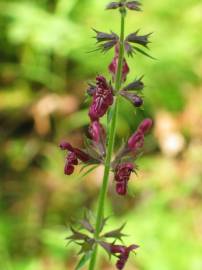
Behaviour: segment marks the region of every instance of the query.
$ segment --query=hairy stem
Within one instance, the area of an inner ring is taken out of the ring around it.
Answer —
[[[109,127],[109,133],[106,157],[105,162],[105,166],[102,186],[100,191],[98,205],[96,224],[95,238],[99,237],[100,230],[102,221],[104,217],[104,212],[105,200],[107,192],[111,161],[114,147],[115,136],[116,132],[116,125],[118,112],[119,96],[117,96],[113,106],[112,109],[111,124]],[[122,70],[124,55],[124,37],[125,19],[125,15],[124,11],[122,12],[121,13],[121,24],[120,43],[119,54],[118,65],[115,83],[115,91],[117,92],[120,90],[122,81]],[[97,253],[98,246],[96,245],[92,255],[91,260],[89,266],[89,270],[94,270],[95,268]]]

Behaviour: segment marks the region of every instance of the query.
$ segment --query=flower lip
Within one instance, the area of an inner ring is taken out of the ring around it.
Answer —
[[[66,157],[68,158],[66,158],[69,163],[70,164],[74,165],[78,165],[78,162],[76,154],[73,152],[69,152],[68,156]]]
[[[69,164],[68,161],[65,165],[64,170],[64,174],[67,175],[71,175],[74,171],[74,166]]]
[[[81,160],[83,162],[88,162],[91,158],[88,154],[81,150],[77,148],[74,148],[74,153],[76,154],[77,158]]]
[[[117,182],[116,185],[116,190],[117,194],[121,195],[122,196],[126,195],[127,191],[127,182],[121,181],[123,182]]]

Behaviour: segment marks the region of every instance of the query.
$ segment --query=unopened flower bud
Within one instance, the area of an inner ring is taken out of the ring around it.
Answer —
[[[137,130],[129,139],[128,142],[128,146],[129,150],[134,152],[138,150],[143,147],[144,143],[144,133],[141,131]]]
[[[106,7],[106,9],[116,9],[120,7],[120,3],[116,2],[113,2],[109,3]]]
[[[122,196],[126,195],[127,191],[127,182],[117,182],[116,185],[116,190],[117,194],[122,195]]]
[[[130,1],[125,4],[128,9],[137,11],[141,11],[141,7],[140,9],[141,3],[137,1]]]
[[[145,133],[149,132],[153,124],[153,121],[149,118],[147,118],[143,120],[140,124],[138,128],[138,130],[139,130],[145,134]]]
[[[92,29],[95,31],[96,35],[97,42],[101,42],[113,40],[116,41],[118,40],[118,36],[113,32],[109,33],[111,34],[103,32],[102,32],[95,29]]]
[[[93,121],[89,127],[89,132],[92,139],[95,143],[99,143],[100,141],[105,140],[106,134],[106,133],[103,127],[98,121],[94,121],[94,123]]]
[[[109,71],[112,75],[113,82],[114,80],[115,82],[116,73],[117,75],[118,63],[118,58],[119,60],[118,56],[115,56],[112,61],[108,67]],[[128,74],[130,70],[125,58],[123,59],[122,74],[122,81],[126,81],[127,75]]]
[[[129,150],[135,152],[141,148],[143,147],[144,143],[144,135],[151,129],[152,125],[152,120],[148,118],[147,118],[143,120],[138,127],[136,132],[129,138],[128,142],[128,146]]]
[[[96,39],[99,44],[97,48],[97,50],[99,50],[104,53],[105,53],[115,46],[118,43],[119,37],[116,33],[112,32],[111,33],[107,33],[95,30],[96,29],[92,29],[96,32],[96,36],[95,37]]]
[[[109,71],[112,75],[113,82],[114,80],[115,82],[115,78],[117,73],[118,68],[119,54],[119,46],[121,45],[117,44],[115,47],[115,55],[112,61],[109,65],[108,67]],[[125,58],[123,59],[122,70],[122,81],[125,81],[130,70]]]
[[[135,32],[130,34],[126,37],[126,41],[128,42],[135,43],[141,45],[145,47],[147,47],[147,44],[150,43],[149,38],[149,36],[152,34],[150,33],[146,35],[138,35],[139,30]]]

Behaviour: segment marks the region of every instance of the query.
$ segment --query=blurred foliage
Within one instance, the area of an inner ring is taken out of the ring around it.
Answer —
[[[28,0],[0,0],[0,53],[1,57],[0,66],[0,179],[0,269],[13,270],[73,269],[76,261],[76,250],[72,247],[66,247],[64,239],[68,232],[68,224],[82,215],[83,206],[94,209],[102,175],[102,167],[82,180],[76,175],[67,178],[63,174],[63,157],[57,146],[61,138],[66,138],[76,145],[82,145],[82,133],[87,130],[88,118],[84,95],[87,80],[92,80],[97,73],[107,74],[107,66],[111,60],[113,51],[106,55],[96,53],[89,53],[94,47],[92,27],[105,31],[118,31],[119,15],[114,11],[103,12],[104,6],[109,1],[83,0]],[[130,195],[124,200],[114,195],[112,183],[107,209],[109,215],[114,214],[108,226],[112,227],[121,221],[128,221],[126,229],[131,236],[127,241],[133,241],[141,246],[137,256],[128,264],[127,269],[153,270],[202,270],[202,216],[201,212],[202,200],[202,171],[201,167],[202,109],[202,45],[201,41],[202,25],[202,3],[198,0],[173,1],[175,0],[154,1],[144,0],[144,14],[129,13],[127,21],[127,33],[141,28],[141,33],[154,32],[152,36],[151,53],[158,60],[152,61],[141,56],[128,60],[131,70],[129,80],[144,74],[146,83],[145,96],[145,109],[135,113],[131,105],[123,101],[120,112],[120,120],[118,124],[118,145],[122,137],[126,138],[137,125],[138,121],[146,115],[152,115],[156,120],[155,134],[147,139],[145,151],[148,155],[139,161],[140,172],[139,177],[130,182]],[[111,269],[104,254],[100,261],[101,269]]]

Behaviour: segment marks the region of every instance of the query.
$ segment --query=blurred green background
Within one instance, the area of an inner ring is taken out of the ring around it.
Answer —
[[[82,136],[88,126],[87,106],[84,102],[84,94],[87,86],[86,82],[99,73],[107,75],[107,66],[113,57],[113,52],[103,55],[87,52],[95,48],[91,27],[104,31],[119,31],[119,14],[115,11],[104,12],[104,7],[108,1],[80,0],[0,0],[0,150],[0,270],[73,270],[77,259],[75,246],[66,246],[65,238],[69,233],[68,226],[82,215],[84,206],[94,210],[101,181],[103,167],[99,168],[84,179],[80,179],[79,172],[70,177],[63,176],[64,155],[57,147],[61,139],[66,138],[75,145],[82,146]],[[157,60],[153,61],[140,55],[128,60],[131,70],[128,81],[145,73],[145,108],[135,113],[131,105],[124,101],[121,107],[118,126],[117,145],[133,131],[144,116],[152,116],[155,121],[154,133],[147,138],[144,156],[138,161],[139,175],[130,181],[129,197],[120,199],[115,195],[112,180],[110,186],[106,213],[113,216],[108,223],[107,229],[116,227],[127,220],[126,233],[131,236],[126,239],[126,243],[136,243],[141,246],[136,257],[132,256],[125,269],[146,270],[202,270],[202,90],[202,2],[198,0],[185,0],[181,1],[167,0],[144,0],[144,13],[129,12],[126,29],[128,33],[141,28],[141,33],[155,32],[152,36],[151,53]],[[109,270],[114,268],[114,261],[110,264],[106,255],[100,254],[100,269]]]

